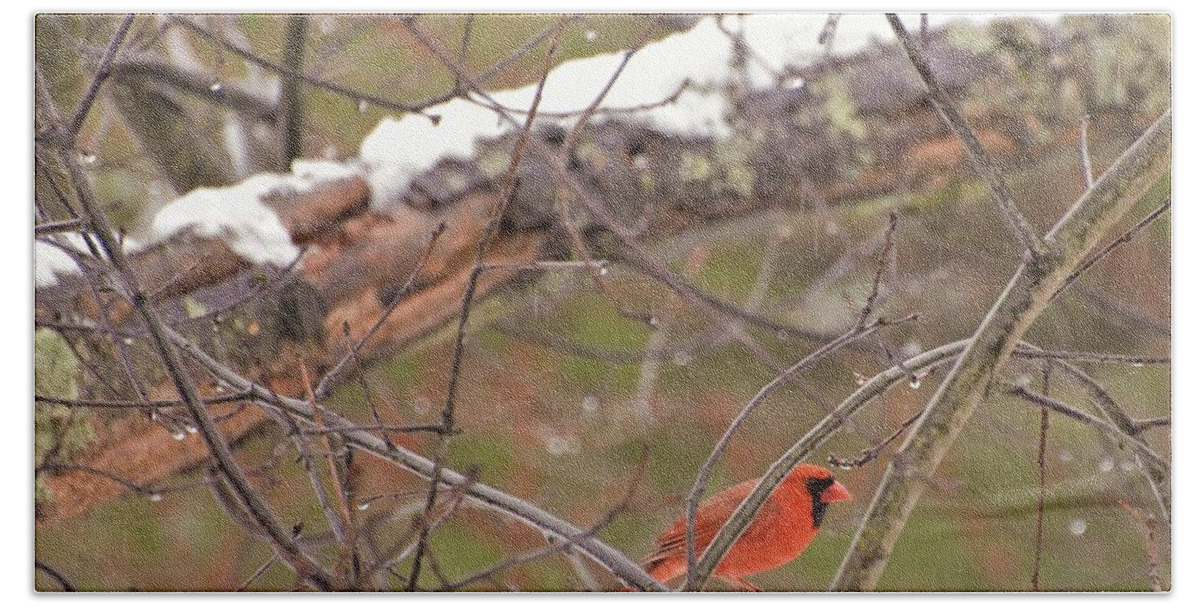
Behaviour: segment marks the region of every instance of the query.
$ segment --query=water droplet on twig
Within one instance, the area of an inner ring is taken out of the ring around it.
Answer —
[[[223,88],[223,84],[219,82],[215,82],[209,86],[209,90],[215,93],[220,92]]]
[[[1070,521],[1068,528],[1071,534],[1078,536],[1082,535],[1086,532],[1087,524],[1083,519],[1079,518]]]

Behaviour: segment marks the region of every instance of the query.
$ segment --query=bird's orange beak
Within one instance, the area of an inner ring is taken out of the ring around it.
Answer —
[[[823,502],[828,503],[853,500],[852,496],[845,487],[840,482],[834,481],[835,482],[822,493],[821,498]]]

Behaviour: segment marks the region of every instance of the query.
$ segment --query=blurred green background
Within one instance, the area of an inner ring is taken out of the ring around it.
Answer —
[[[473,314],[458,410],[464,432],[449,442],[449,467],[478,469],[479,479],[586,528],[623,496],[643,444],[649,446],[648,473],[632,504],[599,537],[635,557],[647,553],[659,531],[679,514],[698,467],[733,416],[774,375],[735,341],[688,349],[707,328],[702,317],[684,309],[658,283],[619,266],[610,275],[617,294],[659,314],[661,336],[618,316],[583,276],[551,272],[533,286],[486,301]],[[655,246],[655,253],[708,292],[743,303],[763,272],[764,253],[778,240],[779,261],[769,273],[764,308],[787,322],[836,334],[853,322],[856,304],[870,289],[876,251],[868,244],[886,227],[888,210],[899,210],[895,271],[889,271],[881,315],[895,317],[919,311],[920,320],[882,332],[890,348],[909,354],[969,336],[1019,262],[1019,253],[980,181],[961,175],[942,189],[899,193],[824,210],[776,211],[696,230]],[[1039,413],[1024,402],[993,394],[980,408],[906,527],[879,587],[883,590],[1028,590],[1033,561]],[[272,550],[231,523],[202,482],[153,501],[143,496],[114,501],[72,521],[36,531],[35,554],[85,590],[235,589],[269,558]],[[1126,452],[1108,453],[1094,430],[1052,415],[1047,449],[1048,498],[1041,582],[1047,590],[1147,590],[1145,531],[1117,502],[1150,505]],[[1160,222],[1095,267],[1040,318],[1027,339],[1043,348],[1145,354],[1170,353],[1170,222]],[[306,65],[324,78],[388,98],[411,102],[442,92],[453,81],[386,16],[311,16]],[[716,488],[755,476],[856,387],[855,376],[888,368],[875,338],[818,365],[769,399],[734,441],[709,487]],[[81,134],[81,146],[98,157],[89,167],[114,220],[136,234],[155,202],[146,190],[154,172],[104,98]],[[857,500],[833,506],[818,539],[798,561],[753,579],[767,590],[822,590],[831,581],[887,462],[885,457],[860,469],[836,472]],[[373,364],[367,375],[376,398],[412,424],[436,422],[445,393],[452,346],[446,330],[397,357]],[[36,56],[62,107],[73,108],[118,20],[114,16],[38,16]],[[546,543],[538,534],[486,511],[467,507],[436,532],[431,545],[442,575],[452,580]],[[1068,141],[1008,175],[1021,205],[1037,228],[1048,229],[1081,192],[1076,149]],[[303,156],[345,159],[386,112],[307,87]],[[848,458],[887,435],[926,402],[942,375],[936,373],[915,389],[903,383],[859,414],[856,432],[842,432],[821,449]],[[1082,363],[1136,419],[1170,414],[1170,367]],[[547,26],[554,16],[474,16],[466,65],[481,70]],[[557,60],[625,48],[648,25],[644,16],[589,16],[566,27]],[[286,521],[304,520],[306,537],[326,531],[304,471],[286,457],[274,475],[256,479]],[[578,590],[584,585],[565,557],[557,555],[504,571],[470,589]],[[424,481],[364,459],[364,495],[407,493],[375,501],[364,513],[375,517],[423,501]],[[278,16],[209,17],[208,24],[268,57],[279,57],[284,20]],[[190,37],[191,53],[222,83],[247,77],[247,65]],[[765,350],[787,366],[821,344],[755,333]],[[501,88],[528,83],[544,60],[544,44],[492,83]],[[553,335],[607,357],[587,357],[513,336],[518,326]],[[467,17],[446,15],[421,18],[451,48],[458,48]],[[281,437],[270,432],[246,440],[239,452],[248,463],[265,461]],[[330,402],[355,420],[370,416],[357,386],[347,385]],[[171,38],[140,17],[135,39],[148,53],[165,52]],[[254,590],[292,589],[295,576],[277,563],[248,587]],[[1085,395],[1057,376],[1051,384],[1055,397],[1086,410]],[[1092,152],[1098,168],[1114,160],[1127,141],[1095,141]],[[412,516],[400,516],[379,525],[384,545],[408,531]],[[1170,587],[1169,531],[1160,527],[1158,543],[1164,586]],[[1170,458],[1169,426],[1146,433],[1153,449]],[[1041,377],[1037,367],[1014,360],[1007,378]],[[653,346],[663,356],[650,383],[644,352]],[[1155,207],[1156,201],[1134,210],[1114,236]],[[433,440],[414,436],[407,445],[427,454]],[[649,418],[639,415],[639,397],[648,395]],[[437,586],[437,575],[426,568],[421,584]],[[596,567],[593,571],[605,589],[616,585]],[[38,589],[56,588],[38,573]],[[846,273],[828,274],[844,258]],[[1120,312],[1122,302],[1142,316]]]

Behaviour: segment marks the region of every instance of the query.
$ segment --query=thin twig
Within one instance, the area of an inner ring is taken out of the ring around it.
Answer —
[[[1151,590],[1157,592],[1163,592],[1159,570],[1158,548],[1156,539],[1157,519],[1153,514],[1136,507],[1122,499],[1119,504],[1133,517],[1144,526],[1146,537],[1147,565],[1147,572]]]
[[[841,13],[830,13],[827,18],[817,40],[817,44],[824,47],[823,53],[827,56],[831,54],[835,38],[836,30],[841,17]]]
[[[537,560],[550,555],[576,547],[583,538],[590,538],[612,523],[621,512],[627,509],[645,475],[649,452],[648,446],[643,445],[635,468],[622,498],[588,529],[570,537],[561,537],[542,548],[523,555],[512,558],[496,564],[444,587],[448,591],[460,589],[475,582],[489,578],[500,571]]]
[[[1126,326],[1145,335],[1151,335],[1169,339],[1172,334],[1172,328],[1169,320],[1164,320],[1124,301],[1102,289],[1081,282],[1075,281],[1075,291],[1078,296],[1089,304],[1098,309],[1098,316],[1110,323]]]
[[[898,212],[893,208],[889,213],[889,223],[883,234],[882,243],[879,250],[876,268],[871,289],[860,311],[858,319],[855,325],[855,329],[861,329],[865,327],[870,316],[874,311],[875,304],[880,292],[881,284],[884,271],[888,264],[894,245],[894,234],[898,224]]]
[[[1040,591],[1039,583],[1041,563],[1044,545],[1044,531],[1046,484],[1046,458],[1047,440],[1049,425],[1049,410],[1043,408],[1040,412],[1040,420],[1037,463],[1038,471],[1038,495],[1037,499],[1034,556],[1032,570],[1031,585],[1032,591]],[[1052,366],[1048,364],[1043,367],[1043,380],[1042,393],[1049,398],[1049,383]]]
[[[1150,418],[1136,421],[1136,426],[1137,430],[1135,434],[1139,434],[1142,432],[1151,428],[1170,426],[1171,424],[1171,416]]]
[[[278,561],[278,556],[273,553],[257,570],[233,591],[239,592],[246,591],[251,584],[260,577],[273,565]]]
[[[42,561],[35,559],[35,569],[44,573],[51,577],[57,582],[64,592],[76,592],[77,588],[64,576],[58,570]]]
[[[383,553],[391,556],[380,560],[367,569],[366,576],[370,576],[380,569],[391,569],[420,549],[421,545],[420,537],[422,533],[428,534],[440,528],[453,515],[459,510],[471,487],[476,481],[479,472],[474,468],[466,470],[463,482],[449,488],[447,504],[443,510],[435,515],[434,510],[421,510],[417,512],[417,518],[412,522],[411,529],[418,535],[418,539],[410,541],[411,536],[402,539],[396,544],[397,549],[388,550]],[[408,575],[406,587],[408,591],[415,591],[418,580],[412,575],[419,574],[419,570]]]
[[[827,461],[830,465],[843,469],[852,469],[862,467],[876,459],[883,449],[897,438],[917,420],[923,412],[919,411],[905,421],[889,436],[880,442],[861,451],[858,457],[853,459],[841,458],[833,454],[828,455]],[[897,364],[898,369],[903,364]]]
[[[347,352],[351,357],[354,368],[354,374],[358,380],[360,389],[368,405],[369,410],[378,428],[382,428],[386,426],[381,416],[373,394],[372,388],[367,380],[361,360],[358,356],[351,338],[349,322],[343,321],[343,337],[347,348]],[[382,438],[390,447],[391,441],[387,433],[382,433]]]
[[[1032,392],[1026,387],[1017,385],[1010,388],[1007,392],[1042,408],[1062,414],[1067,417],[1089,425],[1103,432],[1111,438],[1131,447],[1136,454],[1146,460],[1154,474],[1160,479],[1169,479],[1170,465],[1141,440],[1126,433],[1114,424],[1071,407],[1063,402]]]
[[[159,400],[137,401],[83,399],[69,399],[46,395],[34,394],[35,402],[47,403],[72,408],[123,409],[142,409],[175,408],[186,407],[185,403],[180,400]],[[230,394],[204,398],[200,401],[207,405],[211,405],[239,401],[243,400],[251,396],[250,392],[240,391]]]
[[[463,35],[460,44],[458,55],[458,59],[463,65],[467,65],[468,55],[468,49],[471,38],[473,28],[476,15],[472,13],[467,15],[465,19]],[[456,76],[455,81],[456,88],[462,87],[461,79]]]
[[[1081,119],[1080,126],[1080,132],[1078,144],[1078,151],[1086,189],[1090,189],[1095,184],[1095,179],[1090,154],[1088,142],[1088,129],[1090,121],[1090,115],[1086,115]]]
[[[464,91],[461,87],[456,87],[443,94],[431,97],[417,103],[401,103],[315,77],[303,72],[292,70],[285,66],[264,58],[209,31],[192,20],[174,15],[170,20],[223,47],[252,63],[282,75],[298,79],[312,86],[330,91],[352,99],[360,103],[365,102],[384,109],[407,113],[420,113],[429,117],[423,112],[433,106],[461,96]],[[551,27],[531,39],[507,57],[494,65],[478,77],[478,82],[488,82],[548,38],[555,28]],[[568,16],[568,19],[575,19],[579,16]]]
[[[313,392],[319,398],[325,397],[340,378],[341,373],[363,347],[386,322],[411,290],[429,258],[438,239],[445,230],[446,225],[440,222],[431,233],[429,241],[405,283],[398,291],[373,325],[352,345],[348,348],[347,352],[319,381]]]
[[[118,52],[120,46],[124,40],[134,19],[134,14],[124,16],[98,65],[96,72],[71,120],[62,135],[69,146],[74,142],[87,116],[91,109],[102,84],[110,74],[110,67]]]
[[[63,232],[76,232],[81,228],[82,224],[78,218],[66,220],[45,222],[34,226],[34,234],[35,238]]]
[[[274,272],[272,276],[265,281],[255,281],[255,286],[230,302],[209,310],[188,321],[195,322],[210,319],[218,319],[227,313],[237,309],[261,295],[265,294],[274,289],[283,287],[287,283],[297,277],[293,272],[303,258],[308,248],[307,244],[299,247],[298,253],[288,264]]]
[[[607,273],[609,268],[609,262],[605,260],[579,261],[558,261],[550,260],[510,264],[506,263],[488,264],[483,265],[484,271],[499,270],[519,271],[530,270],[540,271],[581,270],[585,271],[594,268],[603,273]]]
[[[1171,356],[1130,355],[1110,353],[1034,350],[1020,347],[1013,352],[1016,357],[1035,359],[1052,359],[1078,362],[1111,363],[1129,364],[1138,367],[1149,365],[1162,364],[1171,365]]]
[[[949,95],[935,78],[933,69],[921,50],[913,40],[896,14],[890,12],[886,18],[900,41],[913,65],[928,89],[928,97],[949,129],[955,133],[967,149],[977,172],[991,188],[995,202],[1009,223],[1015,235],[1024,248],[1036,257],[1043,257],[1047,251],[1046,245],[1023,216],[1016,204],[1011,190],[982,144],[955,107]]]
[[[423,425],[354,425],[347,427],[326,427],[318,429],[303,429],[297,432],[309,435],[343,434],[349,431],[379,433],[383,434],[414,433],[426,432],[436,434],[456,435],[461,431],[446,432],[440,424],[425,424]]]
[[[278,412],[268,408],[268,412],[285,431],[295,447],[298,454],[300,463],[308,475],[315,496],[325,518],[339,543],[345,543],[347,537],[343,519],[337,511],[330,498],[323,479],[317,466],[310,446],[296,421],[286,412]]]
[[[35,468],[35,473],[49,473],[78,472],[108,479],[124,487],[135,494],[151,496],[161,494],[159,490],[139,483],[129,478],[103,469],[80,463],[47,462]]]
[[[1171,207],[1171,200],[1169,197],[1157,208],[1107,246],[1091,255],[1070,274],[1060,288],[1055,292],[1053,297],[1057,297],[1061,292],[1072,284],[1084,273],[1094,265],[1118,247],[1130,241]]]
[[[239,56],[245,60],[286,77],[302,81],[309,85],[336,93],[362,103],[367,103],[389,110],[407,113],[422,113],[431,106],[450,100],[460,95],[460,91],[453,89],[446,93],[415,103],[402,103],[387,99],[365,92],[324,80],[264,58],[208,30],[192,20],[182,16],[170,16],[171,22],[178,24]]]
[[[671,93],[656,101],[616,107],[610,106],[595,109],[591,111],[591,116],[609,116],[627,114],[637,114],[676,103],[685,91],[692,87],[692,82],[686,78]],[[576,118],[588,113],[588,108],[579,110],[561,111],[543,111],[538,114],[544,118]],[[496,106],[473,99],[469,99],[473,103],[491,109],[499,108],[509,113],[520,116],[525,114],[527,110],[501,105]]]

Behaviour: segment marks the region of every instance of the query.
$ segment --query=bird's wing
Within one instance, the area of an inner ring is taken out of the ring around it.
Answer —
[[[708,545],[733,512],[758,483],[758,479],[752,479],[722,491],[702,503],[697,511],[696,524],[696,545],[698,552],[702,552]],[[674,521],[657,539],[655,549],[645,560],[647,563],[671,556],[682,556],[686,554],[686,515]]]

